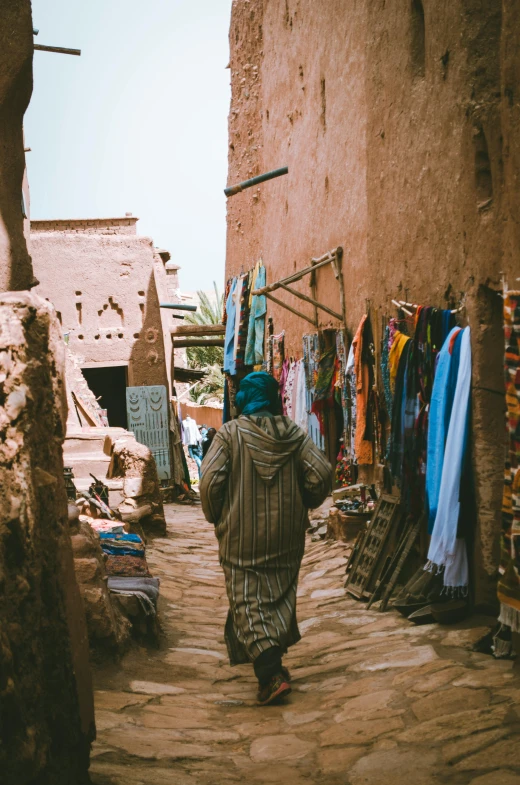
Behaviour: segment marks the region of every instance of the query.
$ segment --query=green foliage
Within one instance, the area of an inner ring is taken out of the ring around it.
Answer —
[[[225,378],[219,365],[208,367],[208,372],[206,376],[191,389],[190,396],[197,404],[204,404],[208,402],[217,400],[223,403],[224,383]]]
[[[188,367],[207,370],[207,375],[193,387],[190,393],[190,398],[198,403],[203,403],[211,399],[223,400],[224,382],[224,376],[221,370],[224,359],[223,347],[207,346],[187,348]],[[215,281],[214,288],[216,296],[216,302],[212,302],[202,290],[197,292],[200,302],[197,313],[187,315],[185,322],[198,325],[215,324],[221,324],[224,304],[223,294],[219,294]]]

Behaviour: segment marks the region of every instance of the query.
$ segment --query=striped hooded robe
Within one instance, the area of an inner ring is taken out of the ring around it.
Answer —
[[[332,469],[320,451],[302,430],[286,416],[250,416],[227,422],[216,435],[203,463],[200,490],[203,511],[207,520],[215,525],[220,560],[225,576],[229,607],[225,635],[231,665],[253,661],[265,650],[274,646],[280,647],[283,653],[300,639],[296,616],[296,595],[298,576],[305,543],[305,532],[308,525],[308,509],[319,506],[330,491]]]

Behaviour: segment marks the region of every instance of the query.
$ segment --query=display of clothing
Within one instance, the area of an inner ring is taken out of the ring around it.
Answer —
[[[182,423],[183,431],[183,444],[190,446],[196,446],[200,445],[202,438],[196,421],[188,414]]]
[[[520,632],[520,291],[506,291],[504,297],[505,371],[507,440],[507,449],[504,478],[504,489],[503,494],[500,575],[498,587],[498,598],[500,602],[500,610],[499,621],[515,632]]]

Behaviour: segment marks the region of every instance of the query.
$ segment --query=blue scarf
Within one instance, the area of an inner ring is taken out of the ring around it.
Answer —
[[[263,410],[267,410],[274,414],[279,413],[279,386],[277,381],[269,374],[264,372],[253,372],[242,379],[236,398],[236,404],[238,408],[243,415],[249,415]]]

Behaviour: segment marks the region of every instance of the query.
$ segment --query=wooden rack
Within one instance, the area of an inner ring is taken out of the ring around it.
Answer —
[[[340,246],[317,258],[311,260],[311,265],[294,274],[252,292],[253,295],[263,295],[273,302],[309,322],[317,329],[319,328],[318,310],[322,310],[341,322],[346,329],[346,312],[343,273],[342,268],[343,250]],[[318,301],[317,296],[316,273],[318,269],[330,264],[331,265],[339,287],[341,313]],[[279,288],[314,306],[314,316],[312,317],[299,311],[271,294]],[[310,297],[292,288],[289,284],[299,281],[306,275],[310,275],[310,285],[312,297]]]

